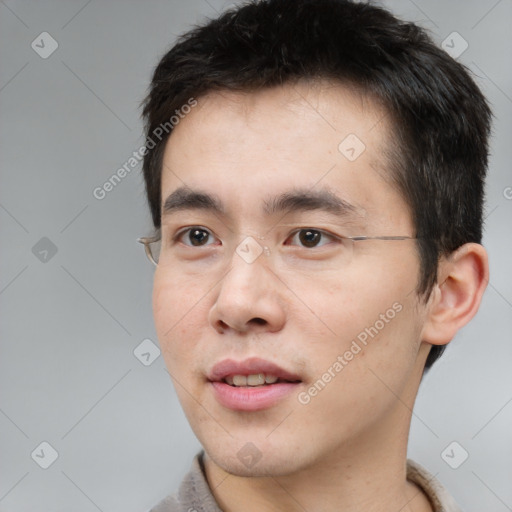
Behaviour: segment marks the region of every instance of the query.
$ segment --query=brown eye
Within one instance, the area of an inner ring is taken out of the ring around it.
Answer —
[[[301,230],[299,233],[299,239],[302,245],[306,247],[314,247],[318,244],[321,239],[321,233],[317,231],[313,230]]]
[[[299,245],[306,248],[312,248],[324,245],[329,242],[333,240],[333,237],[324,232],[320,230],[307,228],[296,231],[291,238],[291,245]]]
[[[199,247],[209,245],[214,241],[212,236],[210,232],[203,228],[198,227],[194,227],[186,230],[182,232],[179,236],[179,240],[185,245],[195,247]]]

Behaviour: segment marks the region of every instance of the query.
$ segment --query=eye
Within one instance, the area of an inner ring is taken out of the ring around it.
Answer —
[[[313,248],[321,246],[331,242],[337,238],[333,235],[330,235],[324,231],[310,228],[305,228],[297,231],[292,234],[288,239],[286,243],[288,245],[299,245],[306,248]]]
[[[215,243],[215,239],[211,232],[204,228],[195,226],[181,231],[176,237],[176,240],[182,243],[187,246],[194,247],[200,247],[204,246],[211,245]]]

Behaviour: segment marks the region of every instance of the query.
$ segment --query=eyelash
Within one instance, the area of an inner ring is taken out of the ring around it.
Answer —
[[[202,226],[190,226],[179,231],[173,238],[173,242],[176,243],[176,242],[181,243],[186,246],[189,247],[194,247],[191,245],[189,245],[182,242],[182,237],[188,233],[189,233],[194,230],[202,231],[206,232],[210,236],[211,236],[215,237],[212,232],[208,229]],[[205,246],[201,246],[199,247],[203,247]],[[210,245],[212,244],[207,244]]]
[[[209,229],[202,226],[190,226],[179,231],[173,238],[173,243],[181,243],[187,247],[207,247],[214,244],[209,244],[197,246],[186,244],[182,241],[182,237],[194,230],[202,231],[206,232],[210,236],[216,238],[215,236]],[[292,239],[302,231],[306,231],[310,230],[318,233],[324,238],[328,238],[332,242],[339,242],[341,238],[327,231],[320,229],[316,228],[304,227],[295,230],[289,234],[285,241],[285,245],[291,245],[286,242],[291,239]],[[320,244],[308,249],[322,247],[327,244]],[[298,246],[304,248],[309,248],[304,246]]]
[[[285,244],[289,240],[295,238],[300,232],[305,231],[313,231],[320,234],[324,238],[328,238],[331,242],[336,241],[336,242],[341,239],[335,235],[324,230],[319,229],[315,228],[300,228],[291,233],[286,239]],[[316,245],[312,248],[324,247],[323,246],[330,242],[325,243],[320,245]],[[304,248],[308,248],[309,247],[300,246]]]

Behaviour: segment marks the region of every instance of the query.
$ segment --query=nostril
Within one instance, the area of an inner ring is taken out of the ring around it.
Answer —
[[[221,330],[223,331],[229,329],[229,325],[224,322],[225,321],[219,320],[218,324]]]
[[[213,324],[216,331],[220,334],[224,334],[229,332],[233,330],[241,333],[251,331],[251,328],[259,331],[261,327],[268,328],[271,324],[266,320],[260,317],[254,317],[247,322],[239,325],[234,322],[230,323],[223,320],[219,319]]]

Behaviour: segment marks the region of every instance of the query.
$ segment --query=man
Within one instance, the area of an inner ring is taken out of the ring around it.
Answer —
[[[490,112],[485,99],[463,67],[434,45],[420,28],[400,21],[379,7],[342,0],[265,0],[240,7],[184,35],[157,66],[144,107],[147,135],[144,174],[156,235],[143,241],[156,264],[153,301],[155,324],[164,357],[186,416],[205,451],[198,455],[177,496],[165,499],[153,511],[411,511],[458,511],[453,499],[425,469],[406,458],[408,433],[413,405],[424,370],[431,366],[459,329],[475,315],[488,279],[488,261],[481,241],[483,182],[486,173]]]

